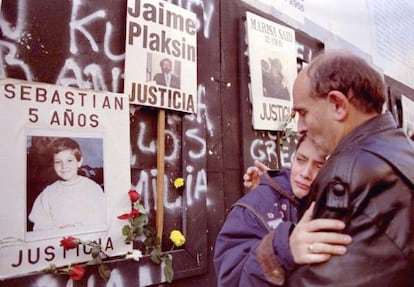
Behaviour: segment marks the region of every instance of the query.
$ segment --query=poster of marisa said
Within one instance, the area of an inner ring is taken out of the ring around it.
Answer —
[[[123,94],[78,89],[40,83],[16,80],[7,78],[0,80],[0,129],[1,139],[0,160],[0,191],[2,200],[0,202],[0,278],[41,270],[51,265],[62,266],[89,260],[91,250],[82,246],[66,251],[59,242],[65,237],[71,236],[85,241],[89,240],[98,242],[109,256],[124,254],[132,247],[125,244],[121,230],[124,223],[116,217],[129,209],[129,200],[126,195],[130,185],[129,132],[129,98]]]
[[[282,130],[290,118],[292,103],[292,86],[297,73],[295,33],[293,29],[278,24],[262,17],[256,15],[250,12],[246,12],[246,21],[248,52],[251,86],[250,96],[251,98],[253,115],[252,116],[253,128],[263,130]],[[292,121],[289,127],[294,128]]]

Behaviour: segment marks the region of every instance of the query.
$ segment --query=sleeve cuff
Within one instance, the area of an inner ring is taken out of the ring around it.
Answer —
[[[285,280],[285,273],[283,269],[278,262],[277,257],[274,253],[273,242],[274,235],[276,230],[273,230],[263,238],[261,242],[256,249],[256,255],[258,263],[265,277],[268,282],[274,285],[278,285],[279,286],[284,284]]]
[[[282,222],[277,228],[275,234],[273,243],[273,247],[275,252],[278,256],[280,265],[282,266],[284,270],[289,272],[294,270],[296,267],[290,248],[289,243],[289,237],[291,232],[295,226],[292,222]]]

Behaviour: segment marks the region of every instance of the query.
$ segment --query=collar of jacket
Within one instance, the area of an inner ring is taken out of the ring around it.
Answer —
[[[360,141],[364,139],[368,136],[370,136],[376,133],[389,129],[394,129],[398,127],[393,117],[390,112],[386,112],[379,115],[369,120],[357,127],[352,131],[340,142],[331,155],[332,156],[347,149],[351,149]]]

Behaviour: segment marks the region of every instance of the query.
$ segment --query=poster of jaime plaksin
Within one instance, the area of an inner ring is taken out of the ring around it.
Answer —
[[[141,105],[190,113],[197,113],[198,109],[197,78],[197,21],[195,13],[163,0],[128,0],[126,24],[124,91],[129,95],[130,103],[136,105]]]
[[[88,138],[64,136],[60,137],[38,136],[29,135],[27,141],[27,238],[51,237],[57,234],[64,235],[72,235],[92,230],[106,230],[106,199],[104,189],[103,150],[103,138]]]
[[[43,83],[6,78],[0,80],[0,131],[1,137],[0,162],[0,211],[0,278],[23,274],[48,268],[51,264],[60,266],[89,261],[91,251],[85,248],[66,250],[59,242],[65,237],[72,236],[84,241],[94,241],[99,242],[108,256],[118,256],[126,253],[132,249],[131,244],[125,244],[122,229],[125,222],[116,218],[131,208],[127,190],[131,188],[130,175],[129,102],[127,95],[105,91],[88,90]]]

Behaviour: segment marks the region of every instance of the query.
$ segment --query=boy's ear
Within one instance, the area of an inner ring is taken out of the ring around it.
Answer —
[[[342,121],[347,117],[349,113],[350,103],[347,96],[342,93],[342,92],[335,90],[328,92],[327,99],[330,104],[333,112],[334,118],[335,119],[339,121]]]
[[[83,162],[83,157],[81,156],[80,160],[78,162],[78,168],[80,168],[82,166]]]

